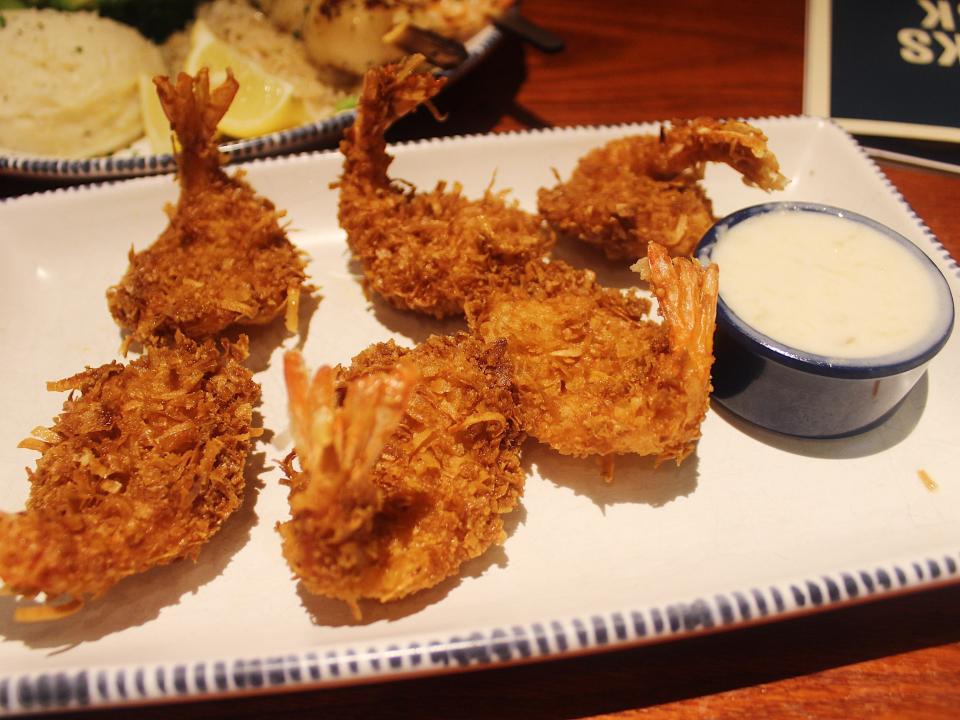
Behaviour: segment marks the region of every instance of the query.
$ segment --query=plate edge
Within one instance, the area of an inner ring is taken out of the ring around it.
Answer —
[[[837,570],[831,573],[714,594],[683,601],[497,627],[469,630],[441,638],[417,634],[390,641],[319,645],[306,650],[249,657],[206,658],[132,665],[109,665],[0,675],[0,715],[130,706],[137,704],[183,702],[254,694],[288,692],[402,679],[416,676],[507,666],[621,649],[746,627],[960,583],[960,551],[949,550],[877,565],[872,569]]]

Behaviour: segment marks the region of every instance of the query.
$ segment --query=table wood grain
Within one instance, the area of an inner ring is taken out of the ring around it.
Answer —
[[[954,586],[746,629],[598,655],[517,667],[366,686],[91,714],[103,718],[211,718],[244,717],[299,719],[304,717],[533,718],[615,717],[620,718],[824,717],[951,718],[960,715],[960,587]],[[566,51],[545,56],[509,38],[485,62],[445,92],[437,104],[448,117],[443,124],[420,112],[391,131],[391,139],[574,125],[647,121],[701,115],[758,117],[801,113],[805,5],[797,0],[678,0],[668,3],[655,0],[524,0],[524,15],[564,37]],[[960,257],[960,177],[881,163],[884,172],[955,258]]]

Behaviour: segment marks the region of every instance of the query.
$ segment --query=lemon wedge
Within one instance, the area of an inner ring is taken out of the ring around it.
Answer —
[[[172,131],[167,118],[163,110],[155,87],[150,76],[142,73],[138,78],[139,88],[139,97],[142,121],[144,128],[144,132],[154,153],[159,154],[174,152]]]
[[[217,127],[221,132],[234,138],[247,138],[265,134],[300,125],[308,120],[302,100],[296,96],[290,83],[265,71],[258,65],[215,36],[201,19],[194,24],[190,39],[190,49],[185,65],[185,71],[193,76],[203,67],[209,68],[211,85],[216,86],[225,79],[227,67],[231,69],[239,84],[239,89],[229,109]]]

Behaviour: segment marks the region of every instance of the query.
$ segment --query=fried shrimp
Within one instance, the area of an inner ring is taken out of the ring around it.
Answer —
[[[466,299],[479,292],[501,267],[521,264],[545,254],[553,244],[553,236],[541,221],[505,200],[504,194],[488,190],[480,200],[469,200],[462,196],[460,184],[455,183],[449,191],[442,181],[428,194],[392,184],[387,172],[392,159],[386,152],[384,133],[390,124],[438,92],[445,80],[415,71],[422,58],[414,56],[402,62],[369,71],[365,77],[355,122],[339,146],[345,158],[340,187],[339,221],[347,234],[348,245],[363,268],[366,289],[374,291],[395,307],[418,311],[439,318],[461,314]]]
[[[744,122],[700,118],[690,121],[675,121],[658,136],[632,136],[614,140],[582,156],[568,181],[538,192],[539,211],[560,233],[598,247],[611,259],[635,259],[646,255],[648,243],[658,243],[675,256],[689,255],[703,234],[715,221],[712,204],[700,183],[706,162],[724,162],[741,174],[745,183],[768,191],[785,188],[787,180],[780,172],[777,159],[767,147],[767,138],[760,130]]]
[[[435,336],[410,351],[388,343],[377,344],[360,354],[349,369],[319,368],[311,381],[299,353],[285,355],[285,369],[296,458],[301,470],[294,470],[292,456],[282,464],[288,477],[292,519],[278,526],[283,539],[283,554],[308,591],[345,601],[359,619],[361,598],[390,602],[433,586],[457,572],[462,563],[478,556],[505,538],[502,515],[516,508],[524,485],[518,450],[524,436],[519,429],[511,368],[504,359],[505,343],[486,344],[466,334],[448,337]]]
[[[282,215],[269,200],[258,196],[239,172],[231,179],[221,169],[222,159],[214,139],[218,122],[227,110],[239,85],[232,75],[211,93],[206,69],[193,78],[181,73],[175,85],[162,76],[155,79],[160,99],[182,148],[177,156],[180,196],[176,207],[168,207],[169,225],[149,248],[129,256],[129,267],[119,284],[106,291],[111,314],[130,339],[146,343],[170,337],[177,331],[198,339],[214,335],[233,325],[255,325],[267,323],[286,310],[287,328],[295,331],[299,297],[306,277],[304,255],[291,244],[279,222]]]
[[[69,610],[98,597],[124,577],[185,557],[195,558],[202,546],[241,504],[245,484],[243,471],[253,438],[260,431],[252,427],[253,405],[259,401],[260,389],[242,363],[247,354],[246,336],[232,344],[224,340],[220,351],[211,339],[200,344],[178,335],[172,347],[156,347],[126,366],[113,362],[47,385],[50,391],[71,391],[52,427],[39,427],[20,446],[41,451],[35,470],[28,470],[31,486],[25,512],[0,514],[0,576],[13,593],[32,598],[43,592],[48,603],[66,597]],[[28,620],[56,616],[57,610],[49,605],[20,608],[17,619]]]
[[[651,243],[649,250],[649,279],[663,318],[662,324],[649,319],[650,302],[635,293],[599,287],[591,271],[574,269],[561,261],[529,263],[523,274],[485,299],[467,304],[467,318],[472,329],[484,339],[506,338],[509,358],[515,368],[524,430],[563,454],[582,457],[632,453],[682,461],[694,448],[708,405],[717,291],[717,267],[704,268],[689,258],[670,259],[663,247]]]

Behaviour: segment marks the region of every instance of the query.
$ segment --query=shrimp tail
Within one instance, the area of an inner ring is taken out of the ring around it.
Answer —
[[[320,366],[310,381],[301,353],[292,351],[284,356],[284,370],[289,396],[289,407],[295,447],[303,469],[318,480],[357,479],[365,477],[380,456],[384,444],[399,424],[419,376],[417,369],[410,364],[401,364],[392,373],[377,373],[362,377],[350,384],[341,407],[337,407],[336,370],[328,366]]]
[[[178,172],[183,190],[192,190],[201,185],[209,184],[210,179],[218,174],[224,161],[215,140],[217,126],[229,108],[239,88],[239,83],[229,69],[225,81],[211,92],[208,69],[202,68],[195,77],[180,72],[175,85],[168,77],[156,76],[154,80],[162,107],[179,142],[180,150],[177,154]]]
[[[359,549],[372,531],[373,519],[383,505],[383,493],[371,480],[370,473],[400,423],[421,374],[412,364],[402,363],[392,371],[368,374],[348,384],[342,405],[338,406],[335,369],[328,366],[319,367],[311,381],[300,353],[290,352],[285,355],[284,363],[293,438],[302,471],[290,477],[290,503],[292,520],[277,526],[283,538],[283,552],[294,572],[312,593],[340,595],[357,612],[356,595],[348,589],[338,591],[330,580],[333,570],[353,567],[361,574],[364,567],[375,563],[375,558],[366,557]]]
[[[684,257],[670,258],[665,248],[652,242],[648,248],[648,255],[635,266],[650,283],[651,289],[657,298],[670,343],[669,362],[676,363],[674,376],[679,378],[678,392],[674,394],[676,425],[671,435],[674,439],[658,458],[658,462],[674,458],[678,463],[692,451],[700,434],[700,427],[709,405],[709,394],[712,389],[710,373],[713,362],[713,339],[715,330],[719,271],[715,264],[703,268],[697,260]]]
[[[390,185],[387,172],[392,159],[386,152],[385,131],[396,121],[438,93],[446,82],[446,78],[418,71],[424,60],[423,55],[412,55],[398,62],[365,73],[355,121],[346,132],[339,148],[345,157],[342,184],[348,187],[357,185],[361,191],[365,186],[384,187]]]
[[[661,131],[660,142],[661,151],[653,156],[650,170],[652,175],[659,179],[670,179],[691,168],[696,168],[707,162],[720,162],[728,165],[741,174],[745,184],[769,191],[784,189],[789,181],[780,173],[777,158],[767,147],[767,138],[762,131],[746,123],[738,121],[722,121],[709,118],[699,118],[689,121],[674,121],[669,129]]]
[[[704,268],[697,260],[685,257],[671,258],[664,247],[652,242],[648,250],[649,278],[652,289],[658,300],[661,313],[668,328],[672,347],[685,349],[712,362],[712,352],[718,290],[718,267],[714,264]]]
[[[335,404],[335,370],[327,366],[319,368],[311,381],[302,355],[298,352],[287,352],[284,357],[284,375],[288,393],[292,435],[301,468],[311,476],[319,475],[322,471],[324,451],[332,445],[331,434]]]

